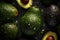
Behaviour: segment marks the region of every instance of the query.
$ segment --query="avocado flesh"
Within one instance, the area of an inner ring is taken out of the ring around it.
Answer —
[[[47,32],[42,38],[42,40],[46,40],[50,35],[54,37],[54,40],[58,40],[57,37],[56,33],[51,31]]]
[[[22,28],[22,32],[23,32],[28,35],[32,35],[36,33],[36,30],[37,32],[40,27],[41,29],[42,22],[41,13],[40,15],[41,11],[38,9],[40,8],[32,7],[21,17],[21,22],[20,20]]]
[[[3,24],[0,28],[0,32],[3,37],[1,38],[8,40],[15,40],[18,30],[18,28],[16,24],[14,23],[5,23],[7,24]]]
[[[32,3],[32,0],[28,0],[30,1],[25,5],[19,0],[16,0],[17,2],[22,8],[27,9],[30,7],[31,7]]]
[[[0,21],[12,20],[14,18],[18,15],[18,11],[17,10],[13,5],[6,3],[0,3]]]

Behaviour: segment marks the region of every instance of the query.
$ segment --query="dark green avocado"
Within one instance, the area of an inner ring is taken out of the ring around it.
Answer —
[[[4,39],[7,40],[15,40],[16,36],[17,36],[18,28],[17,24],[15,23],[8,23],[1,25],[0,30],[0,34],[3,39],[4,40]]]
[[[48,32],[44,34],[46,35],[43,35],[42,40],[59,40],[57,38],[57,34],[54,32],[50,31]]]
[[[41,28],[42,23],[41,10],[40,9],[35,7],[31,7],[21,18],[20,23],[21,21],[22,32],[28,35],[32,35],[36,33],[37,32],[39,28]]]
[[[11,20],[17,16],[18,16],[18,12],[16,8],[11,4],[7,3],[0,3],[0,21],[4,21]]]
[[[59,18],[58,15],[60,14],[59,9],[60,8],[56,5],[52,5],[54,4],[50,5],[51,6],[47,7],[47,10],[46,8],[44,14],[44,18],[46,22],[46,23],[52,27],[52,26],[55,27],[57,23],[57,21],[55,21]]]

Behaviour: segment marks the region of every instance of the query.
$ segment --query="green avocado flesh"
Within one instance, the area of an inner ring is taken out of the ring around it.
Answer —
[[[18,28],[16,24],[14,23],[5,23],[7,24],[3,24],[0,28],[0,32],[4,39],[5,38],[7,40],[14,40],[16,37],[18,30]]]
[[[42,40],[58,40],[57,37],[56,33],[51,31],[47,32],[42,38]]]
[[[21,21],[22,31],[23,32],[28,35],[32,35],[36,33],[36,30],[37,32],[40,27],[41,29],[42,22],[41,13],[40,9],[35,7],[31,7],[21,18],[20,23]]]
[[[18,11],[17,10],[13,5],[6,3],[0,3],[0,21],[4,21],[13,19],[14,18],[18,15]]]

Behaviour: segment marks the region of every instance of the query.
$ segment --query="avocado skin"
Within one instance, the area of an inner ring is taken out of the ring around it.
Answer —
[[[20,22],[21,24],[21,28],[23,33],[29,35],[33,35],[37,32],[40,27],[41,29],[42,22],[41,13],[40,15],[41,11],[40,9],[35,7],[31,7],[21,18]]]
[[[0,30],[0,34],[1,36],[0,37],[3,38],[2,40],[6,39],[4,40],[15,40],[17,35],[18,29],[17,24],[15,23],[7,23],[2,25],[1,24]]]
[[[17,10],[13,5],[8,3],[2,3],[4,2],[0,3],[0,22],[3,21],[12,20],[18,15],[18,11]]]
[[[45,23],[51,27],[53,27],[57,26],[58,22],[59,24],[59,19],[58,19],[60,14],[59,9],[60,8],[56,5],[52,5],[54,4],[51,5],[44,10],[44,12],[43,16],[44,16]]]

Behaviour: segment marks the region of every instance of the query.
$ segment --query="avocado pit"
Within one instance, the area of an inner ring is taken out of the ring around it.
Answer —
[[[21,2],[25,5],[29,3],[29,0],[21,0]]]
[[[58,40],[57,35],[55,32],[50,31],[48,32],[43,36],[42,40]]]
[[[46,40],[55,40],[53,36],[51,35],[49,36],[48,36]]]

